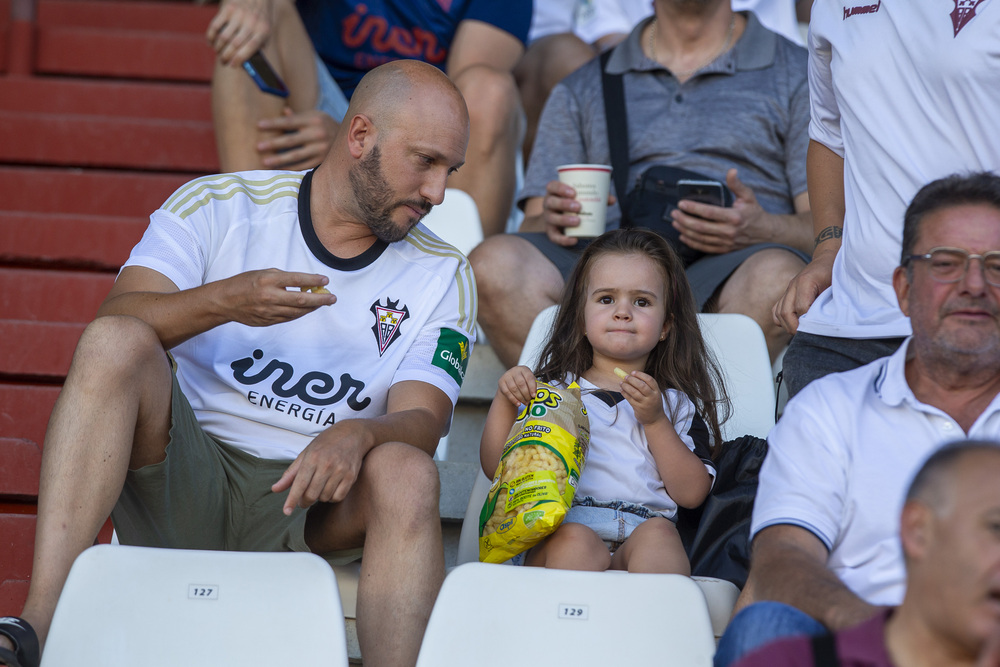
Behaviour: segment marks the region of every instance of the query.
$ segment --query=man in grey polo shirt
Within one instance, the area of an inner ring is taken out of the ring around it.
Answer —
[[[728,0],[655,0],[653,17],[637,26],[609,57],[608,72],[623,74],[629,141],[629,184],[651,165],[669,165],[699,172],[728,184],[736,200],[730,209],[684,200],[672,215],[682,242],[709,255],[687,269],[700,306],[705,311],[744,313],[755,319],[764,330],[773,359],[789,339],[772,321],[770,298],[778,296],[808,258],[812,243],[805,170],[808,114],[806,51],[763,27],[751,13],[733,13]],[[563,284],[585,242],[564,235],[564,228],[579,224],[574,190],[556,181],[556,165],[571,163],[611,163],[598,59],[576,71],[555,88],[543,113],[521,200],[526,215],[520,234],[491,237],[470,254],[480,292],[480,323],[502,362],[515,364],[535,314],[558,300]],[[617,227],[621,216],[617,204],[608,209],[608,229]]]

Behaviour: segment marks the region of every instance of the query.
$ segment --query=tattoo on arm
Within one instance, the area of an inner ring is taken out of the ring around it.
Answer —
[[[818,234],[815,240],[815,245],[817,246],[824,241],[842,237],[842,226],[828,226]]]

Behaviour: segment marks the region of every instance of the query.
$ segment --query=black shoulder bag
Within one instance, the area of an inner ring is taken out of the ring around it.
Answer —
[[[621,228],[637,227],[650,229],[666,239],[678,254],[686,267],[704,255],[701,251],[693,249],[680,241],[678,231],[673,228],[671,214],[678,202],[677,181],[686,179],[693,180],[710,180],[706,175],[686,169],[660,165],[651,167],[642,173],[633,191],[628,191],[629,158],[628,153],[628,132],[623,81],[623,75],[607,73],[607,64],[611,53],[611,49],[600,56],[603,94],[613,179],[622,217]],[[733,196],[728,187],[723,186],[726,206],[732,206]]]

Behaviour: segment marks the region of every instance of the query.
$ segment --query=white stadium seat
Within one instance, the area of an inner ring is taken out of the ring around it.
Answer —
[[[333,572],[324,559],[308,553],[260,553],[205,551],[102,545],[85,550],[74,563],[57,606],[43,656],[42,667],[60,667],[73,664],[117,667],[204,666],[264,664],[335,667],[348,665],[343,615]]]

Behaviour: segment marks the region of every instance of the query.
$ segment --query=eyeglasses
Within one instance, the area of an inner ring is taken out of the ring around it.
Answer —
[[[905,258],[904,265],[915,260],[929,261],[929,270],[932,278],[941,283],[954,283],[960,281],[967,273],[972,258],[980,260],[985,281],[989,284],[995,286],[1000,286],[1000,250],[995,250],[980,254],[973,254],[963,249],[948,247],[938,247],[931,249],[927,254],[911,255]]]

